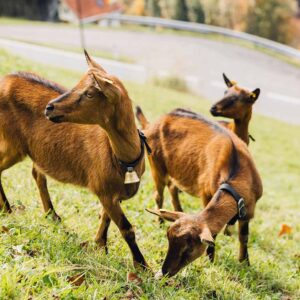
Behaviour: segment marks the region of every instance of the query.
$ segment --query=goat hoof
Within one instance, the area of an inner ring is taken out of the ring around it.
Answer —
[[[55,213],[53,215],[52,213],[52,218],[54,221],[61,222],[61,217]]]
[[[246,258],[240,258],[239,261],[241,264],[245,264],[244,265],[249,267],[250,266],[250,262],[248,257]]]
[[[12,208],[10,207],[0,207],[0,212],[11,214],[12,212]]]
[[[146,262],[146,261],[143,262],[133,261],[134,268],[138,270],[150,270],[152,272],[150,267],[149,266]]]
[[[55,211],[50,211],[46,214],[46,218],[50,218],[54,221],[57,222],[61,222],[61,217],[58,215],[57,215]]]
[[[104,240],[95,240],[95,242],[97,246],[97,249],[98,247],[101,251],[103,249],[105,252],[105,254],[108,254],[108,249],[107,242]]]

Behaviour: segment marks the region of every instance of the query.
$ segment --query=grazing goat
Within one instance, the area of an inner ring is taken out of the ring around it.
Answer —
[[[221,116],[229,118],[234,119],[234,121],[229,123],[230,122],[220,121],[221,124],[231,130],[248,145],[249,143],[249,137],[253,139],[251,135],[249,135],[248,129],[249,125],[252,115],[252,107],[255,102],[258,98],[260,94],[260,89],[256,89],[251,92],[245,89],[238,87],[234,81],[229,80],[225,74],[223,74],[224,80],[228,88],[225,92],[224,98],[216,103],[211,107],[210,111],[213,116]]]
[[[190,215],[179,212],[169,212],[164,210],[152,211],[160,217],[174,222],[168,231],[169,246],[168,253],[162,268],[162,274],[175,275],[181,268],[194,260],[202,254],[208,243],[207,253],[212,261],[214,257],[214,238],[228,222],[239,220],[239,229],[240,251],[239,260],[249,262],[247,246],[249,221],[254,215],[255,204],[262,194],[262,183],[253,161],[245,143],[229,130],[193,112],[181,109],[177,109],[163,117],[157,122],[148,126],[144,133],[153,151],[149,159],[151,170],[157,191],[157,204],[160,208],[163,190],[170,180],[183,191],[195,196],[202,198],[205,208],[201,213]]]
[[[119,80],[108,73],[85,53],[89,67],[88,71],[74,88],[69,91],[64,91],[56,85],[29,73],[18,73],[5,76],[0,85],[0,120],[1,144],[0,161],[1,171],[8,168],[28,155],[35,164],[34,174],[38,180],[46,174],[61,182],[87,187],[98,196],[103,208],[100,221],[100,225],[95,240],[98,245],[106,249],[107,239],[107,233],[111,219],[115,222],[132,253],[135,266],[147,267],[146,262],[136,243],[134,230],[124,214],[120,205],[120,201],[131,198],[137,191],[139,187],[139,179],[144,171],[144,150],[145,138],[136,128],[131,101],[125,88]],[[1,185],[1,205],[9,211],[9,205]],[[48,208],[53,206],[48,194],[43,200]],[[46,186],[43,192],[48,193]]]

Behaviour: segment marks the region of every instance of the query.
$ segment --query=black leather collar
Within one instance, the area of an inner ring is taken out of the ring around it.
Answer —
[[[244,200],[234,188],[228,183],[225,182],[221,184],[219,188],[220,191],[224,191],[230,194],[236,202],[238,211],[237,215],[235,216],[230,220],[228,224],[231,225],[233,225],[238,219],[242,220],[246,218],[247,214],[247,213]]]
[[[138,129],[138,132],[141,143],[141,152],[138,158],[132,162],[128,163],[118,159],[118,162],[124,172],[135,170],[134,169],[144,157],[144,146],[146,146],[147,152],[150,155],[152,152],[151,148],[147,142],[147,139],[143,132]]]

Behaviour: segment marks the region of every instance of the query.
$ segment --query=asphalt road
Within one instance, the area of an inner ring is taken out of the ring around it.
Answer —
[[[256,111],[291,123],[300,124],[300,69],[263,53],[233,44],[210,40],[202,38],[152,32],[114,30],[100,29],[86,29],[85,34],[88,49],[100,50],[123,56],[132,58],[138,66],[136,68],[144,67],[147,73],[146,77],[173,75],[183,77],[196,92],[209,99],[215,101],[222,97],[225,86],[220,75],[224,72],[242,86],[253,89],[259,87],[262,93],[255,107]],[[56,44],[62,46],[72,46],[79,47],[79,34],[77,28],[58,26],[0,25],[0,37],[4,37],[41,43]],[[59,65],[64,66],[64,58],[60,58]]]

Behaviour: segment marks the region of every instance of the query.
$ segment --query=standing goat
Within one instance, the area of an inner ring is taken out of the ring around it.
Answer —
[[[119,201],[131,198],[137,192],[139,185],[139,179],[144,171],[144,146],[145,140],[142,134],[139,134],[135,124],[131,101],[123,84],[116,78],[110,75],[85,53],[89,67],[88,71],[74,88],[64,93],[58,86],[29,73],[19,73],[8,75],[0,83],[0,128],[1,138],[0,167],[2,172],[28,155],[33,161],[37,178],[45,178],[44,173],[61,182],[73,184],[88,188],[98,196],[103,208],[99,228],[95,240],[98,245],[106,249],[107,233],[111,219],[115,222],[131,250],[135,266],[139,265],[143,267],[148,266],[136,243],[134,230],[124,214]],[[1,206],[9,211],[9,205],[1,185]],[[49,196],[43,199],[48,207],[53,207]],[[45,185],[42,192],[49,193]],[[44,111],[48,119],[45,118]]]
[[[225,96],[211,107],[210,111],[213,116],[221,116],[229,118],[234,119],[234,121],[229,123],[230,122],[220,121],[221,124],[231,130],[248,145],[249,143],[249,137],[252,138],[249,134],[248,128],[252,115],[252,107],[258,98],[260,94],[260,89],[256,89],[251,92],[245,89],[238,87],[234,81],[229,80],[225,74],[223,74],[224,80],[228,88],[225,92]]]
[[[164,210],[150,211],[162,218],[175,221],[168,230],[169,248],[167,256],[162,269],[163,274],[174,275],[184,266],[200,256],[206,248],[206,244],[210,245],[207,250],[210,259],[214,260],[214,238],[227,223],[239,219],[240,261],[249,261],[247,248],[249,220],[253,218],[256,201],[262,196],[262,183],[253,161],[245,143],[229,130],[193,112],[182,109],[178,109],[161,118],[158,122],[148,126],[145,132],[149,143],[153,150],[152,155],[148,157],[158,197],[156,198],[158,207],[162,205],[161,199],[163,190],[170,180],[182,190],[194,196],[201,197],[206,208],[200,214],[190,215],[179,212],[169,212]]]
[[[223,78],[228,89],[226,90],[223,98],[211,107],[210,111],[213,116],[221,116],[233,119],[235,120],[232,122],[220,121],[218,122],[232,131],[241,139],[248,145],[249,143],[249,138],[254,139],[249,133],[249,123],[251,119],[252,115],[252,109],[253,105],[259,97],[260,93],[260,89],[256,89],[251,92],[245,89],[241,88],[237,86],[236,82],[229,80],[227,76],[223,72]],[[231,235],[231,230],[230,225],[227,225],[224,231],[225,235]]]

